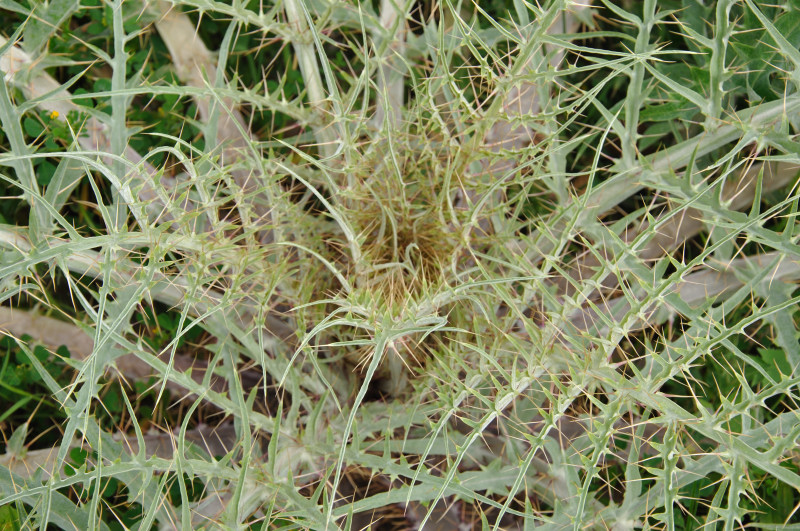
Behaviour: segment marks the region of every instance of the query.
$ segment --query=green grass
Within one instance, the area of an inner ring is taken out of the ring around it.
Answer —
[[[800,3],[723,0],[490,2],[158,2],[82,0],[4,1],[0,34],[0,318],[0,529],[537,529],[794,529],[800,522],[798,282]]]

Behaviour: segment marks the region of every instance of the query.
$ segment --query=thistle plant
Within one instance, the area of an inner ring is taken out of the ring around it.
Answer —
[[[800,249],[797,243],[800,9],[791,1],[768,5],[750,0],[462,2],[284,0],[280,2],[56,0],[0,3],[6,20],[0,45],[1,186],[0,281],[4,388],[19,397],[0,416],[6,450],[0,458],[0,520],[10,528],[111,529],[586,529],[780,528],[799,521],[797,301]],[[43,430],[37,408],[53,412],[56,429]],[[22,393],[21,367],[36,390]]]

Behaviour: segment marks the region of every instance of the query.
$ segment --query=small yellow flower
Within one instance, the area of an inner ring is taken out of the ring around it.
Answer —
[[[51,120],[53,119],[57,119],[59,116],[60,115],[58,111],[55,110],[51,112],[49,116]]]

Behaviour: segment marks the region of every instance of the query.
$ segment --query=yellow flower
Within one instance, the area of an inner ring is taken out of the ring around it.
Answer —
[[[59,112],[55,110],[51,112],[49,116],[51,120],[54,119],[58,118],[60,114],[59,113]]]

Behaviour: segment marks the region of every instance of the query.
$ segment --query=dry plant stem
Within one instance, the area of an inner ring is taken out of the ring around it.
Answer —
[[[800,98],[793,94],[784,100],[762,104],[740,111],[731,118],[731,124],[718,128],[713,135],[700,135],[647,157],[630,169],[620,160],[610,170],[612,176],[594,189],[593,193],[584,200],[573,201],[564,207],[557,217],[552,218],[545,229],[539,228],[524,240],[519,239],[508,242],[507,246],[512,252],[523,254],[531,264],[539,263],[543,258],[555,250],[556,241],[565,242],[572,237],[564,232],[585,224],[587,219],[609,210],[646,186],[642,181],[644,175],[651,177],[664,173],[668,174],[682,169],[696,157],[702,156],[737,141],[744,147],[743,137],[753,139],[772,123],[790,113],[800,109]]]
[[[19,338],[24,334],[30,335],[34,341],[43,343],[52,347],[65,346],[76,359],[85,360],[91,353],[93,349],[93,341],[89,335],[75,325],[49,317],[43,316],[32,312],[1,306],[0,311],[0,331]]]
[[[717,297],[724,297],[742,286],[744,282],[734,274],[736,270],[758,269],[763,271],[779,258],[781,254],[774,252],[733,260],[727,264],[715,263],[716,269],[708,269],[685,276],[682,281],[675,284],[667,293],[675,293],[687,306],[696,307],[708,300]],[[595,308],[588,308],[576,311],[568,320],[578,331],[598,330],[593,334],[600,337],[608,332],[609,327],[603,323],[603,316],[615,323],[621,323],[632,307],[628,298],[621,297],[606,301],[598,301]],[[765,281],[772,282],[791,282],[800,278],[800,263],[783,257],[779,262],[766,272]],[[627,323],[626,330],[630,332],[657,325],[667,320],[671,316],[663,308],[657,309],[643,308],[636,320]]]
[[[155,273],[153,281],[159,288],[149,290],[152,298],[171,307],[181,308],[186,302],[186,295],[190,290],[187,280],[181,277],[168,277],[161,273]],[[295,330],[273,315],[267,315],[263,324],[266,332],[267,348],[294,348],[296,341]],[[66,260],[66,266],[72,272],[82,276],[87,274],[93,278],[102,278],[101,265],[104,259],[101,253],[90,251],[72,252]],[[34,249],[26,237],[18,232],[0,228],[0,245],[13,249],[25,256],[29,255]],[[203,299],[192,303],[190,314],[196,316],[205,314],[213,307],[221,305],[225,295],[211,288],[203,290]],[[114,272],[117,281],[124,285],[135,281],[131,272],[136,270],[135,264],[121,261],[119,270]],[[251,323],[253,316],[258,314],[258,309],[242,303],[237,310],[241,320],[238,324],[247,325]],[[146,245],[151,241],[144,237],[140,243]],[[277,343],[286,343],[282,347]]]
[[[163,14],[155,25],[168,49],[178,78],[189,87],[204,88],[210,84],[214,84],[217,77],[217,68],[211,52],[205,46],[188,16],[175,9],[169,4],[161,2],[159,6]],[[207,139],[209,145],[222,144],[221,163],[223,167],[230,166],[243,161],[244,155],[254,141],[242,116],[232,100],[224,98],[215,102],[208,96],[194,96],[203,123],[208,123],[217,108],[216,137],[215,142]],[[252,206],[260,224],[270,224],[270,195],[259,191],[261,172],[238,168],[231,171],[234,180],[245,194],[245,203]],[[259,238],[264,244],[274,239],[271,230],[260,231]]]
[[[402,61],[397,57],[402,57],[405,53],[405,35],[406,31],[405,10],[401,8],[401,4],[409,5],[405,0],[381,0],[380,11],[380,24],[387,32],[390,42],[383,57],[378,58],[381,62],[378,72],[378,91],[376,112],[373,118],[373,126],[379,130],[383,127],[385,120],[387,126],[393,129],[397,127],[402,117],[401,111],[404,105],[404,78]],[[383,36],[375,35],[376,41]]]
[[[234,427],[230,422],[216,427],[203,424],[194,429],[186,431],[180,445],[177,440],[180,436],[179,429],[172,432],[159,432],[154,430],[142,435],[144,459],[176,460],[179,446],[184,448],[189,444],[193,444],[211,457],[229,454],[238,444],[238,438]],[[0,465],[15,476],[25,480],[32,478],[38,474],[38,479],[45,481],[52,479],[57,463],[60,446],[32,451],[24,450],[21,454],[7,453],[0,456]],[[225,509],[231,497],[230,489],[218,489],[211,487],[204,499],[192,506],[192,527],[197,528],[211,520],[216,520]],[[112,436],[131,457],[138,457],[140,451],[139,440],[122,432],[118,432]],[[94,449],[83,440],[74,439],[68,443],[68,448],[84,448],[90,452]],[[63,470],[59,470],[59,474],[64,474]]]
[[[77,326],[54,318],[36,314],[35,312],[9,308],[2,306],[0,310],[0,332],[17,337],[27,334],[36,342],[40,342],[54,349],[62,345],[67,347],[73,360],[84,361],[90,357],[94,349],[94,343],[90,335]],[[114,369],[118,376],[126,379],[145,380],[153,376],[157,376],[152,367],[133,354],[126,354],[114,359]],[[173,369],[181,373],[190,372],[191,378],[199,384],[203,384],[208,364],[189,355],[176,354],[173,359]],[[227,389],[226,383],[221,378],[211,378],[210,389],[223,394]],[[165,386],[179,396],[185,395],[186,388],[175,382],[167,381]],[[169,361],[168,353],[164,352],[159,357],[165,362]]]
[[[295,349],[295,332],[277,318],[268,314],[257,328],[252,325],[253,316],[258,314],[258,310],[240,303],[239,314],[227,318],[211,310],[224,305],[224,294],[205,289],[202,300],[193,301],[186,309],[189,316],[196,317],[206,314],[206,323],[221,330],[237,326],[253,336],[253,343],[271,353]],[[148,296],[171,307],[182,308],[187,305],[186,294],[192,292],[186,280],[180,277],[169,277],[157,272]],[[63,261],[70,271],[82,277],[102,278],[101,266],[105,260],[100,252],[73,252]],[[203,387],[195,383],[197,377],[205,376],[202,364],[186,358],[182,369],[192,368],[191,380],[182,371],[172,370],[166,385],[173,386],[182,395],[186,394],[183,389],[189,389],[199,395]],[[24,236],[8,230],[0,230],[0,245],[13,249],[25,256],[33,252],[33,248]],[[148,374],[155,372],[161,374],[167,363],[158,357],[141,358],[138,354],[135,368],[139,373]],[[115,281],[122,285],[129,285],[137,280],[131,272],[135,270],[133,263],[125,263],[114,273]],[[269,374],[279,379],[285,369],[284,362],[270,354],[263,361]],[[219,391],[215,388],[209,389],[214,393],[208,395],[213,404],[223,410],[229,407],[224,400],[219,402],[218,397],[226,397],[227,385],[219,381]],[[309,391],[319,395],[326,390],[319,382],[309,379],[304,381],[300,385],[316,384],[309,387]],[[74,347],[86,352],[89,347],[86,343],[76,344],[72,338]],[[173,364],[176,368],[180,362],[176,359]],[[24,334],[32,331],[19,329]],[[144,369],[144,365],[149,365],[151,370]],[[230,322],[232,318],[242,322]],[[298,399],[302,402],[306,398],[302,396]],[[242,383],[248,385],[255,382]]]
[[[739,178],[724,187],[722,194],[722,202],[730,202],[729,209],[740,210],[750,207],[755,193],[759,173],[764,170],[762,189],[765,193],[782,188],[796,180],[800,168],[797,164],[781,162],[775,163],[769,162],[765,164],[754,164],[745,169]],[[703,215],[698,209],[688,208],[681,211],[680,216],[675,216],[668,212],[661,214],[655,221],[659,231],[636,253],[643,262],[652,261],[671,253],[704,228]],[[568,298],[575,294],[575,284],[581,284],[583,279],[592,278],[600,266],[613,260],[605,247],[600,246],[595,251],[601,255],[589,254],[582,257],[570,271],[571,282],[568,278],[560,277],[553,282],[558,288],[559,292]],[[647,230],[650,225],[646,222],[637,226],[629,226],[620,237],[625,243],[633,242],[639,235]],[[598,282],[607,290],[616,289],[620,280],[610,273]],[[586,297],[594,300],[601,294],[596,291]]]
[[[555,430],[547,434],[557,440],[561,449],[566,449],[573,445],[581,437],[593,433],[592,422],[596,419],[588,418],[579,418],[564,416],[557,420]],[[658,451],[649,444],[650,439],[658,441],[663,434],[664,428],[650,424],[645,424],[642,445],[639,451],[648,456],[658,455]],[[620,441],[622,445],[615,444],[609,448],[613,451],[602,457],[601,462],[625,462],[630,452],[630,448],[624,439],[620,438],[613,442]],[[633,438],[639,425],[639,418],[632,422],[630,418],[620,418],[614,422],[614,431],[621,435],[626,434]],[[538,435],[545,423],[544,419],[538,415],[527,424],[531,434]],[[536,451],[542,453],[544,463],[541,463],[545,471],[548,467],[547,463],[552,462],[552,458],[547,450],[541,447]]]
[[[258,189],[265,180],[262,171],[235,167],[237,163],[244,162],[245,154],[251,147],[254,140],[241,114],[231,99],[224,98],[213,102],[210,97],[194,97],[203,123],[207,123],[214,119],[215,107],[220,110],[216,114],[216,143],[223,144],[221,166],[235,166],[231,171],[234,180],[246,196],[242,201],[252,208],[258,219],[257,224],[274,227],[272,209],[277,193],[270,193],[269,186],[262,192]],[[179,79],[188,86],[203,88],[209,83],[214,83],[218,76],[217,69],[211,53],[202,41],[188,16],[162,1],[159,6],[163,15],[155,25],[169,51]],[[281,339],[295,337],[292,327],[271,315],[267,327],[274,331],[279,327]],[[258,241],[265,244],[274,242],[281,234],[269,228],[257,232]]]
[[[483,144],[495,153],[505,150],[519,150],[534,143],[536,139],[536,134],[533,128],[525,125],[515,126],[512,121],[536,116],[542,108],[538,97],[542,88],[531,82],[522,82],[510,89],[502,104],[503,114],[509,117],[509,121],[499,121],[488,131]],[[548,30],[548,33],[576,33],[580,25],[580,12],[591,8],[591,0],[580,4],[573,5],[562,12]],[[487,173],[495,177],[502,176],[517,162],[512,159],[491,163],[485,163]],[[554,50],[548,49],[549,65],[555,69],[560,67],[565,55],[564,49]],[[526,64],[525,70],[536,70],[540,65]]]
[[[49,479],[53,474],[59,447],[28,451],[21,455],[10,453],[0,455],[0,465],[5,467],[15,474],[25,478],[32,477],[37,471],[41,471],[43,480]],[[236,431],[231,423],[215,427],[201,425],[194,429],[186,431],[186,442],[195,444],[211,456],[224,455],[236,447],[237,441]],[[177,433],[164,433],[152,431],[143,436],[145,444],[145,457],[149,458],[154,456],[164,459],[174,459]],[[124,433],[120,432],[113,436],[130,455],[136,455],[140,450],[138,440]],[[82,447],[81,441],[75,440],[69,444],[70,448]]]
[[[29,76],[33,66],[32,58],[26,53],[16,46],[10,46],[0,60],[0,68],[6,79],[19,87],[29,99],[38,99],[45,95],[58,93],[62,85],[46,73],[40,73],[34,76]],[[149,213],[162,221],[172,221],[175,217],[165,209],[165,205],[170,202],[160,195],[152,184],[159,178],[155,169],[128,145],[125,150],[125,157],[135,166],[127,176],[135,180],[132,189],[138,188],[138,199],[148,206]],[[104,155],[110,151],[109,127],[90,116],[83,129],[77,132],[77,139],[82,148],[88,151],[98,152],[108,165],[112,161]],[[66,122],[68,115],[72,110],[80,112],[82,108],[72,102],[70,93],[66,90],[62,90],[62,99],[48,98],[39,100],[38,106],[45,111],[56,114],[58,120]],[[176,189],[176,183],[169,177],[161,175],[160,180],[168,192]],[[7,40],[0,35],[0,46],[6,45]],[[187,203],[182,206],[188,211],[191,210],[191,205]]]
[[[291,42],[295,52],[307,91],[308,99],[318,118],[329,113],[320,69],[317,58],[313,36],[307,22],[305,10],[301,0],[284,0],[284,9],[289,27],[292,33]],[[318,144],[318,149],[324,158],[330,158],[336,151],[336,140],[332,127],[316,125],[312,128]]]
[[[486,134],[483,143],[491,152],[498,153],[505,150],[517,151],[536,143],[540,140],[533,128],[526,125],[515,125],[514,121],[529,119],[537,115],[542,107],[538,98],[543,89],[532,82],[525,81],[511,87],[502,102],[502,113],[509,119],[496,122]],[[581,24],[578,13],[591,8],[591,0],[574,5],[560,13],[556,20],[548,29],[548,33],[575,33]],[[507,174],[518,162],[512,155],[500,160],[484,160],[481,165],[484,174],[494,180]],[[465,196],[461,191],[453,205],[464,209],[476,199],[474,192],[467,191]],[[559,68],[564,58],[564,50],[548,50],[550,56],[549,65],[556,69]],[[481,230],[487,234],[492,231],[490,223],[485,219],[480,222]],[[493,204],[499,204],[502,200],[502,190],[494,193]],[[529,63],[523,66],[525,70],[536,70],[540,66]],[[491,212],[493,208],[491,204],[484,208]]]

